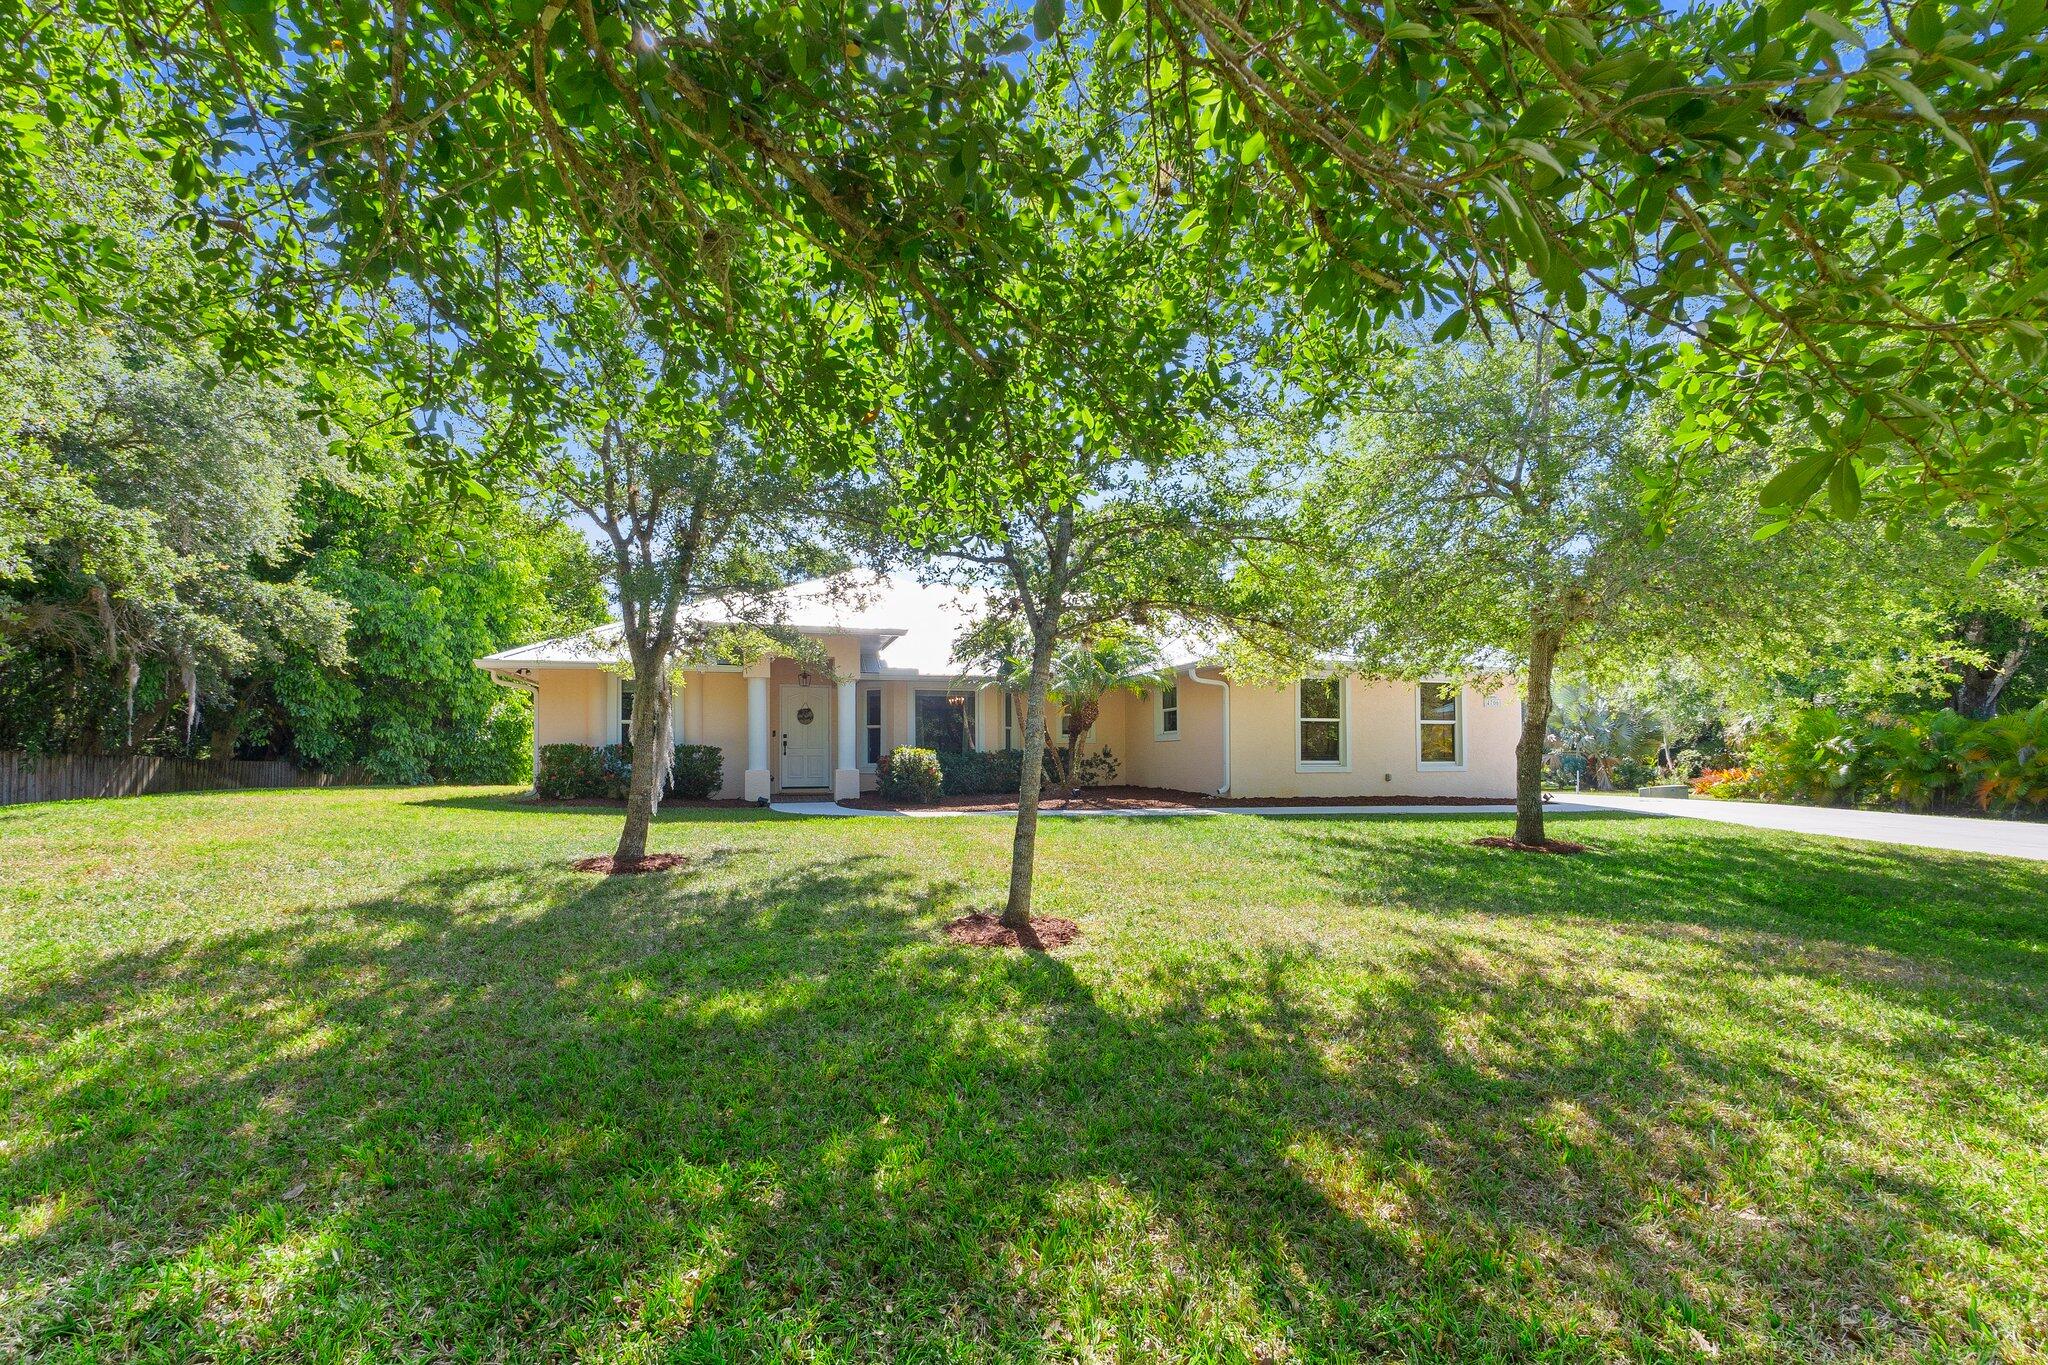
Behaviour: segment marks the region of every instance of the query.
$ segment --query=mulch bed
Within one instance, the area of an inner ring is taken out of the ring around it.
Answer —
[[[599,855],[576,860],[571,865],[576,871],[608,875],[624,875],[678,870],[690,865],[690,856],[680,853],[669,852],[648,854],[639,859],[616,863],[612,855]]]
[[[1029,928],[1021,933],[1003,925],[998,916],[977,912],[957,918],[943,927],[947,937],[958,945],[983,947],[1020,947],[1039,950],[1058,948],[1080,937],[1080,927],[1071,920],[1055,917],[1035,917],[1030,920]]]
[[[512,798],[545,807],[593,807],[623,810],[626,804],[625,800],[599,797],[557,798],[539,798],[528,792]],[[729,809],[752,809],[754,803],[738,799],[698,799],[664,798],[658,806],[662,810],[682,808]]]
[[[1557,854],[1562,855],[1586,853],[1590,851],[1589,846],[1566,840],[1547,840],[1540,844],[1525,843],[1510,836],[1485,836],[1472,840],[1473,844],[1480,847],[1506,849],[1521,852]]]
[[[1406,805],[1455,806],[1511,804],[1513,798],[1367,795],[1335,797],[1237,798],[1194,792],[1132,786],[1104,786],[1085,789],[1072,799],[1049,796],[1040,801],[1043,810],[1131,810],[1224,807],[1379,806]],[[871,794],[839,804],[862,809],[881,810],[942,809],[972,812],[1003,812],[1016,810],[1016,799],[983,795],[943,797],[933,806],[910,806]]]

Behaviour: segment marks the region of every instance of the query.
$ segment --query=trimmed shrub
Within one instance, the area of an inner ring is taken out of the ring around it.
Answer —
[[[944,778],[938,755],[930,749],[897,747],[885,756],[878,770],[878,791],[886,799],[912,804],[934,804],[939,800],[944,787]]]
[[[942,789],[945,795],[1015,795],[1021,784],[1022,751],[1015,749],[992,751],[938,752],[935,756],[942,774]]]
[[[722,764],[724,755],[718,746],[697,744],[680,744],[675,746],[671,783],[671,793],[681,799],[707,799],[723,786]]]
[[[632,766],[630,747],[622,744],[599,746],[556,744],[541,747],[535,787],[541,798],[553,800],[590,799],[625,800],[631,784]],[[676,746],[668,794],[688,799],[703,799],[722,786],[722,751],[715,746],[686,744]]]
[[[601,798],[623,799],[630,776],[630,757],[620,745],[603,748],[572,744],[554,744],[541,747],[535,789],[542,798],[555,800]]]

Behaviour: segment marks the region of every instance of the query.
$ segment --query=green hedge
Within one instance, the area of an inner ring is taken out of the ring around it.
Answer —
[[[1748,750],[1759,790],[1769,797],[1826,805],[1973,806],[1993,810],[2036,809],[2048,805],[2048,701],[2028,710],[1978,721],[1949,710],[1870,718],[1847,717],[1825,707],[1802,710],[1753,740]]]
[[[898,747],[886,754],[878,768],[878,791],[883,798],[913,804],[932,804],[938,801],[945,786],[940,758],[932,749]]]
[[[936,755],[943,779],[943,790],[946,795],[1016,795],[1021,785],[1022,751],[1016,748],[992,751],[940,752]]]
[[[571,744],[542,745],[536,775],[536,791],[543,799],[625,799],[630,784],[632,769],[630,749],[624,745],[590,746]],[[685,744],[675,746],[673,766],[667,795],[687,799],[705,799],[722,786],[722,752],[717,746]]]

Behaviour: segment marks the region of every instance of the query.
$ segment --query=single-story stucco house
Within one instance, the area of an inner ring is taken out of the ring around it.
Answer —
[[[954,661],[955,642],[977,616],[971,590],[922,582],[910,575],[851,574],[794,585],[775,596],[773,621],[782,631],[813,639],[832,669],[779,656],[747,665],[685,664],[673,709],[674,741],[716,745],[724,751],[725,797],[754,800],[787,794],[847,799],[875,786],[878,760],[898,745],[957,750],[1021,747],[1017,711],[991,678],[962,672]],[[1120,783],[1245,798],[1500,797],[1512,792],[1520,703],[1514,685],[1372,679],[1336,670],[1279,687],[1234,685],[1222,669],[1193,656],[1170,660],[1174,683],[1106,697],[1084,748],[1114,752]],[[634,704],[614,626],[583,635],[512,648],[476,661],[498,681],[534,696],[535,745],[624,743]],[[699,607],[696,619],[713,623],[731,620],[714,604]]]

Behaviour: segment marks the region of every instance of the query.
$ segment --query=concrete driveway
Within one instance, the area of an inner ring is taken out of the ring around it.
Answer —
[[[1999,855],[2048,862],[2048,823],[1826,808],[1771,803],[1645,798],[1629,794],[1591,793],[1555,794],[1549,809],[1560,812],[1576,809],[1602,810],[1700,820],[1897,845]]]

